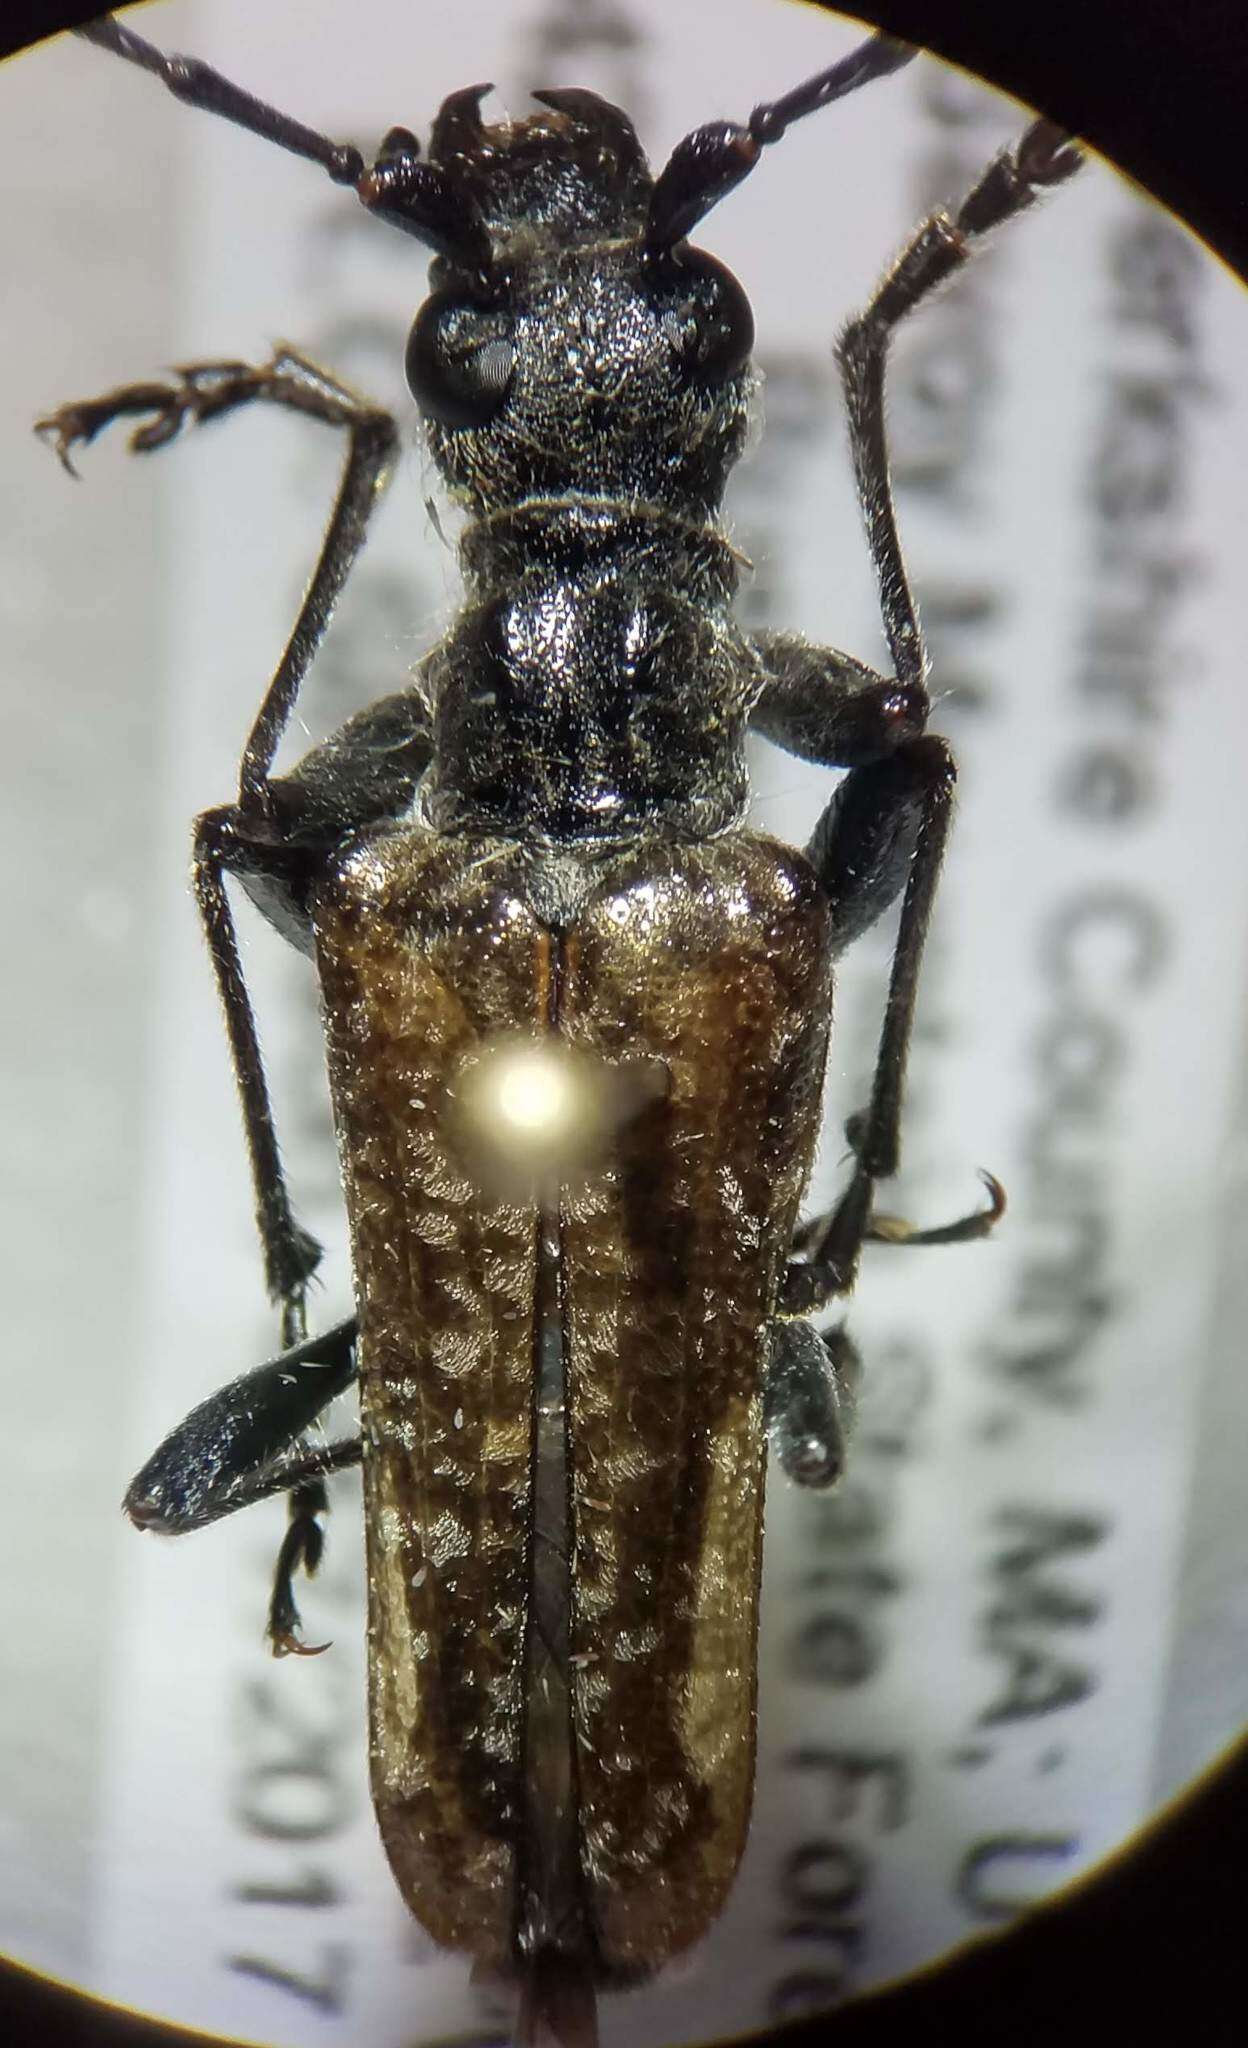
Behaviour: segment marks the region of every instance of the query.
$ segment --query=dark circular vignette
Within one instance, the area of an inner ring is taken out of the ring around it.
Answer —
[[[1246,2036],[1238,1885],[1248,1861],[1248,1738],[1100,1871],[1002,1933],[966,1947],[905,1982],[829,2014],[751,2038],[783,2048],[889,2048],[930,2042],[942,2048],[1101,2048],[1106,2041],[1169,2044],[1197,2037],[1205,2048],[1241,2048]],[[36,2040],[53,2048],[192,2048],[211,2039],[108,2006],[20,1968],[0,1963],[0,2014],[11,2023],[8,2038]],[[460,2038],[446,2048],[495,2048],[482,2037]]]
[[[754,2038],[808,2048],[829,2039],[839,2048],[931,2041],[969,2048],[1089,2047],[1109,2039],[1174,2042],[1198,2029],[1204,2048],[1238,2048],[1248,2036],[1238,1897],[1248,1859],[1248,1737],[1100,1871],[1000,1935],[969,1946],[905,1982],[835,2013]],[[1065,123],[1177,213],[1239,274],[1248,279],[1248,216],[1240,141],[1248,98],[1248,9],[1232,0],[1020,0],[1004,9],[964,0],[861,0],[860,16],[931,49]],[[74,2048],[189,2048],[210,2038],[111,2007],[0,1957],[0,2016],[9,2037]],[[0,56],[7,56],[100,12],[82,0],[6,0],[0,27]],[[144,9],[144,31],[159,37],[159,9]],[[828,0],[804,0],[837,15]]]
[[[1239,0],[1015,0],[1013,6],[978,6],[974,0],[869,0],[864,10],[872,21],[974,72],[1078,133],[1187,222],[1234,269],[1248,280],[1248,225],[1241,141],[1248,90],[1248,11]]]

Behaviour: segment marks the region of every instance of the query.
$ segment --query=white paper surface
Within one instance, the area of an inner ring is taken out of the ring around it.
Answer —
[[[1173,222],[1097,166],[1007,236],[907,336],[890,387],[901,517],[932,645],[939,718],[962,762],[961,806],[924,982],[901,1177],[888,1206],[941,1222],[973,1203],[981,1164],[1007,1183],[1012,1209],[991,1245],[868,1255],[851,1319],[870,1374],[850,1476],[829,1500],[770,1487],[756,1823],[737,1889],[719,1926],[681,1969],[605,2009],[607,2043],[685,2042],[818,2008],[912,1967],[1033,1900],[1114,1847],[1243,1721],[1248,1618],[1235,1595],[1244,1528],[1236,1487],[1245,945],[1244,680],[1238,655],[1248,421],[1241,370],[1248,316],[1239,287]],[[329,1656],[275,1666],[260,1640],[281,1504],[172,1545],[121,1527],[114,1506],[130,1474],[187,1407],[272,1350],[229,1066],[186,880],[189,817],[231,793],[239,751],[318,543],[341,457],[332,435],[288,418],[243,417],[144,464],[125,459],[116,434],[82,455],[76,489],[26,436],[35,412],[184,359],[262,355],[287,337],[403,413],[402,340],[425,285],[423,252],[368,220],[312,168],[187,109],[102,53],[65,43],[3,69],[14,343],[5,394],[10,769],[7,1255],[17,1470],[2,1512],[9,1559],[0,1947],[142,2009],[261,2041],[361,2048],[492,2028],[491,2009],[409,1921],[384,1867],[366,1796],[358,1483],[336,1483],[328,1566],[303,1605]],[[757,564],[744,615],[885,659],[847,466],[829,343],[927,205],[957,195],[1025,118],[1007,103],[927,64],[795,129],[701,236],[747,284],[757,315],[769,431],[730,503],[735,536]],[[796,7],[697,0],[462,7],[449,16],[385,0],[204,4],[151,9],[138,26],[335,136],[373,144],[393,121],[424,128],[446,90],[490,76],[514,110],[532,85],[587,83],[629,106],[656,164],[686,129],[779,93],[853,44],[857,31]],[[423,507],[433,479],[414,445],[300,705],[294,749],[399,682],[454,603],[455,563]],[[250,922],[246,941],[299,1210],[332,1247],[318,1320],[345,1313],[349,1286],[310,969]],[[887,961],[887,934],[869,939],[843,978],[815,1205],[842,1183],[840,1120],[863,1099]],[[800,843],[833,779],[759,748],[758,822]]]

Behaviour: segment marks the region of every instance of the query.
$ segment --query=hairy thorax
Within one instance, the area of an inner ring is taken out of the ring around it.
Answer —
[[[741,817],[748,796],[744,748],[749,711],[757,691],[756,666],[730,613],[739,560],[718,531],[651,506],[567,496],[530,500],[468,530],[462,551],[472,598],[424,670],[423,685],[433,712],[434,756],[420,799],[424,818],[438,830],[480,829],[527,838],[569,839],[612,837],[642,829],[696,838],[725,829]]]

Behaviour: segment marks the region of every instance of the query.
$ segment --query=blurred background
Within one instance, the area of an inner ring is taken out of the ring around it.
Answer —
[[[770,1486],[755,1828],[729,1911],[683,1967],[605,2011],[607,2043],[680,2042],[829,2006],[1005,1919],[1114,1849],[1244,1723],[1243,1506],[1245,815],[1239,609],[1248,441],[1243,290],[1172,220],[1098,164],[996,244],[908,333],[894,363],[890,411],[900,514],[932,648],[938,720],[962,763],[961,806],[925,975],[896,1210],[937,1223],[973,1204],[980,1165],[1007,1183],[1012,1209],[989,1245],[868,1255],[851,1319],[869,1374],[852,1471],[828,1501]],[[261,1641],[280,1502],[177,1545],[137,1537],[116,1508],[130,1475],[187,1407],[273,1350],[225,1042],[187,883],[190,817],[232,793],[242,744],[313,560],[342,452],[323,429],[257,410],[141,463],[112,434],[82,455],[75,485],[28,432],[38,413],[197,357],[262,357],[289,338],[409,418],[400,365],[426,261],[305,164],[176,103],[145,76],[69,39],[0,69],[7,325],[0,478],[5,754],[4,1257],[10,1416],[0,1600],[0,1949],[111,1997],[200,2026],[286,2044],[408,2044],[494,2024],[488,2002],[409,1922],[384,1867],[367,1804],[358,1481],[337,1481],[327,1566],[303,1604],[326,1658],[277,1667]],[[792,131],[701,237],[739,274],[755,305],[767,427],[729,502],[733,537],[755,563],[742,614],[884,662],[878,612],[845,457],[830,341],[922,213],[961,192],[1026,115],[978,84],[928,60]],[[656,164],[698,122],[744,114],[849,49],[862,30],[773,0],[686,0],[470,0],[447,19],[389,0],[269,0],[167,0],[139,25],[332,136],[371,146],[394,121],[424,131],[444,92],[488,76],[516,113],[531,86],[585,83],[627,106]],[[300,706],[285,758],[403,679],[455,604],[454,518],[426,509],[433,483],[415,434]],[[292,1179],[303,1217],[330,1245],[318,1321],[346,1313],[350,1292],[311,970],[250,919],[245,936]],[[889,953],[885,932],[863,943],[842,979],[814,1206],[843,1183],[842,1121],[866,1091]],[[834,781],[759,746],[759,828],[804,841]]]

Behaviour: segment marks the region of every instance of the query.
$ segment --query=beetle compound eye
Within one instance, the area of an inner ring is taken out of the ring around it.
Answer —
[[[752,310],[742,286],[726,267],[704,252],[685,248],[667,258],[663,267],[662,320],[689,378],[712,386],[724,383],[744,368],[752,350],[755,330]]]
[[[448,428],[482,427],[498,412],[508,395],[515,367],[511,317],[504,309],[479,305],[451,291],[436,293],[419,311],[408,341],[405,366],[408,385],[423,415]]]

